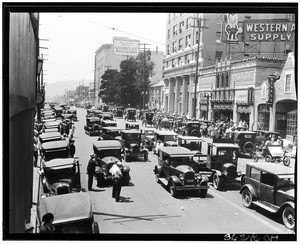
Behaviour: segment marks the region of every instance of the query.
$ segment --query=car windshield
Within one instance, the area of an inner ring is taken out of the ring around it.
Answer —
[[[45,171],[45,175],[49,183],[54,182],[60,179],[64,179],[71,178],[76,172],[75,166],[73,164],[73,167],[60,169],[54,170],[56,169],[50,169]]]
[[[189,157],[172,157],[171,160],[171,165],[174,167],[176,167],[180,165],[190,165],[190,161]]]
[[[277,184],[278,187],[284,187],[293,186],[295,185],[294,176],[286,176],[288,177],[280,178],[278,179]]]
[[[110,149],[106,150],[102,150],[98,152],[97,151],[97,155],[101,158],[103,158],[109,156],[119,157],[121,154],[120,150],[116,149],[118,150],[114,149]]]
[[[218,152],[218,156],[219,156],[223,158],[231,158],[235,159],[236,157],[236,150],[224,149],[219,149]]]

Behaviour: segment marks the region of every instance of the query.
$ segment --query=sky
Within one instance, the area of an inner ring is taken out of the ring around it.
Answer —
[[[140,43],[147,43],[151,50],[165,51],[167,13],[40,13],[40,28],[39,33],[40,41],[40,53],[44,60],[44,82],[48,84],[60,81],[73,80],[77,81],[84,80],[94,81],[94,58],[96,50],[103,44],[112,43],[113,36],[122,37],[127,37],[131,39],[140,40]]]

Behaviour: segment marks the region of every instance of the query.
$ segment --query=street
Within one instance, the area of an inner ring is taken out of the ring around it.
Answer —
[[[93,202],[94,216],[95,220],[99,223],[100,233],[110,234],[114,233],[131,234],[156,234],[160,233],[201,234],[227,233],[284,234],[292,233],[281,223],[281,218],[261,209],[247,209],[242,204],[242,200],[239,190],[240,185],[238,182],[227,186],[225,190],[221,191],[215,190],[211,183],[206,198],[201,198],[193,192],[182,193],[179,198],[173,198],[166,188],[162,185],[157,183],[153,171],[154,167],[157,163],[157,156],[150,152],[148,161],[144,162],[142,158],[138,161],[129,162],[124,164],[130,167],[131,180],[129,186],[122,187],[121,194],[121,201],[117,202],[111,197],[112,191],[112,187],[97,188],[95,180],[93,184],[94,190],[90,192]],[[92,146],[93,142],[97,140],[98,136],[89,136],[85,134],[84,129],[86,110],[81,108],[77,108],[79,121],[75,123],[76,127],[75,136],[76,151],[75,156],[79,157],[81,165],[81,177],[82,187],[87,190],[87,180],[86,169],[90,153],[93,153]],[[238,170],[244,171],[246,162],[250,159],[239,159]],[[124,119],[116,119],[119,126],[124,126]],[[206,142],[203,142],[203,153],[206,149]]]

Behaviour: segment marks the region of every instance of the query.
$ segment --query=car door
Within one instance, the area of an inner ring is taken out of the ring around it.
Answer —
[[[259,198],[261,199],[259,200],[269,203],[274,204],[274,192],[275,176],[276,175],[265,172],[262,171],[261,174],[260,194]]]

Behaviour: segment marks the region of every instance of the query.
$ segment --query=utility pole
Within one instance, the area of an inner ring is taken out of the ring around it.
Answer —
[[[198,28],[198,34],[196,38],[198,39],[197,52],[196,69],[195,80],[194,97],[194,101],[193,116],[196,120],[196,115],[197,97],[197,92],[198,74],[199,59],[200,41],[200,33],[201,33],[203,29],[208,29],[208,27],[202,26],[202,21],[206,21],[207,19],[200,18],[196,17],[191,17],[191,18],[196,20],[196,26],[193,26],[191,27]]]
[[[151,44],[142,43],[144,44],[140,44],[138,45],[143,45],[144,58],[143,71],[142,89],[143,103],[143,109],[144,111],[145,103],[145,86],[146,80],[145,76],[146,62],[146,55],[145,53],[146,49],[146,45],[150,45]],[[147,48],[147,50],[150,50],[150,48]]]

